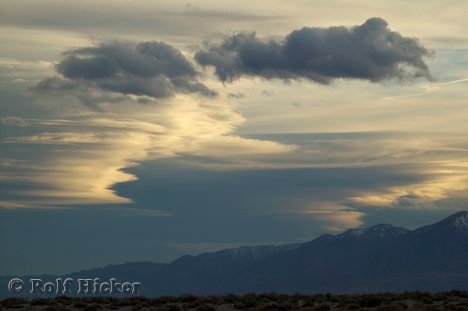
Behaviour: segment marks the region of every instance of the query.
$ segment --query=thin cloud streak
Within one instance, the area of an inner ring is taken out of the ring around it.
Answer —
[[[424,92],[420,93],[406,95],[396,96],[390,96],[382,98],[381,100],[390,100],[417,97],[429,95],[433,93],[442,91],[444,90],[444,86],[448,86],[452,85],[457,84],[468,82],[468,78],[463,78],[465,79],[460,79],[449,81],[438,83],[431,83],[433,84],[423,86]]]

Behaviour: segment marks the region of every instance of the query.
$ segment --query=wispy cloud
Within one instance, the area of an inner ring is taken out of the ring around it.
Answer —
[[[112,113],[97,112],[83,116],[57,119],[22,119],[21,123],[11,122],[12,118],[7,119],[11,134],[3,139],[4,153],[1,180],[8,185],[14,184],[22,184],[23,188],[8,192],[18,200],[15,204],[9,203],[9,207],[26,205],[31,206],[79,204],[120,204],[131,203],[130,199],[122,197],[113,190],[114,185],[125,182],[136,181],[136,176],[124,171],[144,160],[172,157],[188,154],[228,159],[235,162],[238,156],[255,156],[291,152],[293,147],[283,144],[269,141],[241,138],[231,132],[245,120],[229,104],[216,102],[201,102],[186,96],[178,96],[173,104],[150,106],[141,106],[139,111],[125,117]],[[27,134],[22,134],[22,123],[28,124]],[[10,160],[13,158],[22,159],[21,162]],[[128,102],[130,109],[136,103]]]
[[[464,79],[459,79],[443,82],[437,83],[433,83],[426,85],[422,86],[423,92],[412,94],[396,96],[390,96],[382,98],[382,100],[388,100],[403,99],[422,96],[426,96],[429,95],[433,93],[439,92],[444,90],[446,86],[450,86],[455,84],[466,83],[468,82],[468,78],[462,78]]]

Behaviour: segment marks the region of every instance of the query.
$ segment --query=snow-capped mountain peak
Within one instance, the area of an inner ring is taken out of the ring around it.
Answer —
[[[454,226],[459,229],[464,230],[468,230],[468,212],[463,212],[456,214],[453,221]]]
[[[405,234],[410,231],[402,227],[397,227],[387,224],[381,224],[366,228],[358,228],[349,230],[337,236],[339,238],[343,238],[350,237],[355,238],[368,237],[382,239],[392,237],[397,237]]]

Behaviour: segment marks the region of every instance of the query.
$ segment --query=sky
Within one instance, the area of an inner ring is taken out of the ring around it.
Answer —
[[[349,228],[388,223],[413,229],[468,208],[468,2],[461,0],[434,1],[366,0],[221,1],[105,0],[94,1],[24,0],[1,0],[0,5],[0,246],[0,274],[61,273],[131,261],[169,262],[180,256],[241,246],[306,242],[324,233],[338,233]]]

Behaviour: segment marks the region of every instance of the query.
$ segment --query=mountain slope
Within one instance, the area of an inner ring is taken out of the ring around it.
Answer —
[[[464,222],[468,213],[463,212],[454,215],[438,223],[412,231],[387,225],[380,225],[365,229],[354,229],[336,236],[323,236],[292,251],[266,260],[251,268],[247,274],[252,275],[249,290],[269,291],[304,292],[342,292],[424,290],[448,290],[454,288],[468,288],[468,230]],[[249,276],[245,275],[240,278],[245,280]]]

